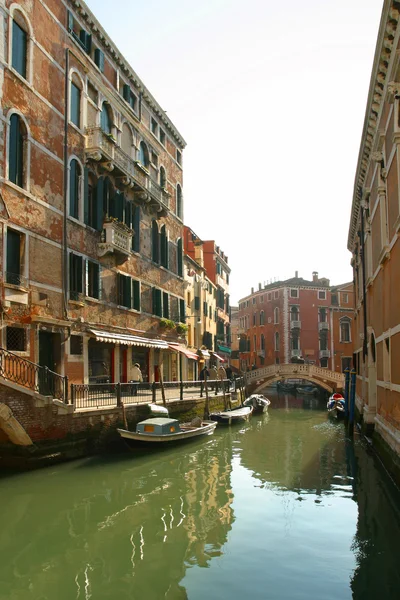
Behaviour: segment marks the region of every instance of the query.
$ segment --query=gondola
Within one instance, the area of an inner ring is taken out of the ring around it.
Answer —
[[[344,418],[345,414],[345,400],[341,393],[333,393],[329,398],[327,404],[328,415],[340,419]]]
[[[265,412],[270,404],[271,404],[270,400],[261,394],[252,394],[243,402],[243,406],[253,407],[253,414],[259,414]]]

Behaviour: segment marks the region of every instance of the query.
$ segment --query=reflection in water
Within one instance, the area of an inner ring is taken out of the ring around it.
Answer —
[[[400,527],[399,494],[357,437],[354,444],[345,438],[343,425],[328,421],[324,403],[309,397],[274,397],[269,412],[239,427],[219,428],[212,438],[156,452],[141,451],[109,459],[86,460],[41,471],[1,479],[0,578],[0,600],[54,600],[125,599],[168,600],[228,598],[236,600],[242,597],[292,599],[397,598],[400,583],[396,559]]]

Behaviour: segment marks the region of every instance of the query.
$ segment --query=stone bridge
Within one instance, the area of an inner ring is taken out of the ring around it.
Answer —
[[[300,364],[281,364],[277,365],[271,365],[247,372],[245,376],[246,380],[247,393],[257,393],[271,383],[288,378],[293,379],[302,379],[313,383],[320,386],[331,393],[343,389],[345,380],[344,374],[324,368],[312,365]]]

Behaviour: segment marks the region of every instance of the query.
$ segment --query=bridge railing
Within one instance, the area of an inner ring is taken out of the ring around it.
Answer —
[[[326,380],[343,385],[344,383],[344,374],[321,367],[313,365],[299,364],[289,364],[271,365],[250,371],[247,372],[245,376],[247,384],[259,380],[272,378],[278,376],[286,377],[300,375],[304,377],[306,375],[310,377]]]

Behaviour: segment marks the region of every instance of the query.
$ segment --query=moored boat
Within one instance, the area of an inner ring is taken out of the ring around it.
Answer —
[[[330,396],[328,400],[327,405],[328,414],[337,418],[343,418],[345,415],[345,400],[341,393],[335,393]]]
[[[249,420],[250,417],[253,411],[253,406],[240,406],[240,407],[225,411],[210,413],[210,419],[220,424],[225,424],[229,425],[231,424],[243,422]]]
[[[201,436],[213,435],[217,423],[210,421],[204,421],[199,418],[195,418],[191,423],[180,424],[178,420],[167,417],[155,417],[144,420],[138,423],[134,432],[124,429],[117,429],[120,436],[129,444],[143,442],[153,444],[175,442],[186,440]]]
[[[270,400],[261,394],[252,394],[243,402],[243,406],[249,407],[253,407],[253,414],[258,414],[266,411],[271,403]]]

